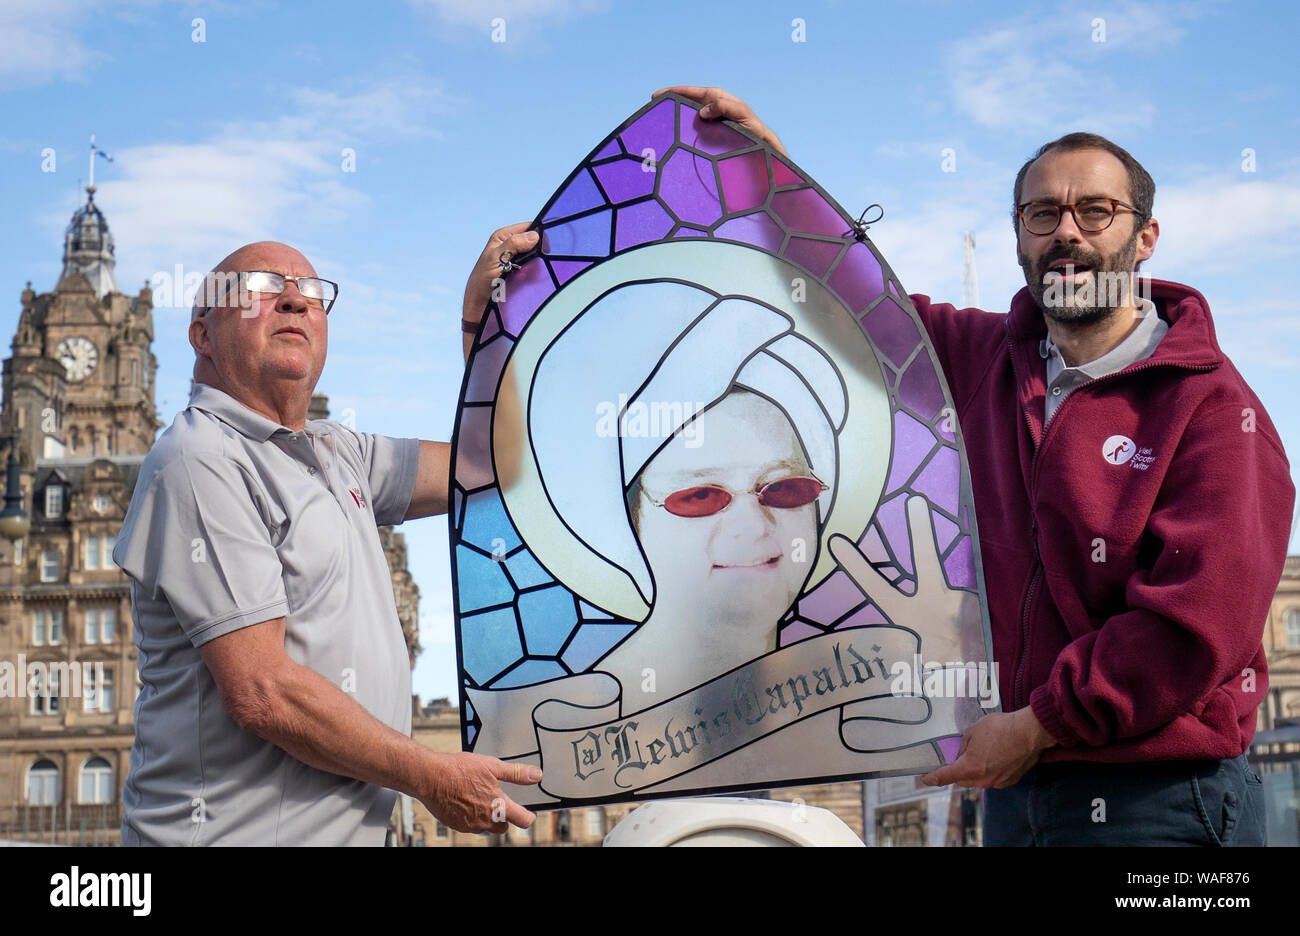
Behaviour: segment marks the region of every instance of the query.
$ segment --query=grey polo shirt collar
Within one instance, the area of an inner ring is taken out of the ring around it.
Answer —
[[[1046,421],[1049,422],[1061,404],[1074,389],[1095,379],[1120,371],[1136,362],[1150,357],[1168,330],[1169,325],[1160,318],[1151,300],[1142,298],[1136,311],[1141,317],[1136,327],[1115,347],[1097,359],[1072,367],[1066,365],[1058,348],[1047,335],[1040,343],[1040,356],[1046,360],[1047,391],[1046,396]]]
[[[207,384],[196,382],[191,393],[189,405],[209,413],[231,426],[250,439],[265,442],[278,432],[292,434],[295,430],[290,429],[252,410],[227,393]]]

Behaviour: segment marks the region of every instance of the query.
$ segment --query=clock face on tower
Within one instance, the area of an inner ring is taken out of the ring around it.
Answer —
[[[83,380],[93,372],[98,362],[98,350],[91,340],[82,336],[75,336],[64,339],[58,346],[56,355],[65,368],[69,380],[75,382]]]

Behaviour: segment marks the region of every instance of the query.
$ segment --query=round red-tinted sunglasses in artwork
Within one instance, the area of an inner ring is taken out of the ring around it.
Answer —
[[[710,484],[690,487],[672,493],[659,500],[646,492],[646,496],[652,503],[679,517],[701,517],[713,515],[728,507],[736,494],[754,494],[760,505],[772,508],[792,509],[807,506],[829,487],[814,476],[777,479],[747,491],[732,491],[720,485]]]

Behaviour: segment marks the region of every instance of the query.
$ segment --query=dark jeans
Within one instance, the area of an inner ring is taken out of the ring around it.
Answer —
[[[1266,844],[1265,811],[1262,782],[1244,756],[1220,761],[1175,761],[1134,764],[1096,764],[1080,762],[1058,762],[1036,765],[1015,786],[984,791],[984,846],[1261,846]]]

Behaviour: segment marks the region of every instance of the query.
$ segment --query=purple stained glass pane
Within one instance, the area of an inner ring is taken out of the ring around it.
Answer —
[[[545,216],[544,221],[566,217],[604,205],[605,201],[589,172],[583,169],[567,185]]]
[[[944,404],[944,399],[933,362],[928,354],[922,353],[917,356],[899,381],[898,388],[899,395],[903,403],[915,412],[929,421],[937,414]]]
[[[482,342],[486,342],[500,332],[500,324],[498,316],[494,311],[487,314],[487,320],[483,328],[481,339]]]
[[[824,630],[801,620],[797,620],[780,630],[779,638],[780,646],[786,646],[799,641],[824,634]]]
[[[941,739],[935,742],[946,764],[954,763],[957,759],[962,741],[962,737],[956,736]]]
[[[799,612],[802,617],[821,625],[828,625],[862,602],[863,594],[844,571],[836,571],[829,576],[816,588],[799,602]]]
[[[603,210],[594,214],[542,229],[542,252],[549,255],[603,257],[609,254],[609,240],[612,211]]]
[[[642,160],[625,159],[595,167],[594,171],[611,202],[620,203],[652,194],[656,175],[655,171],[648,171]]]
[[[777,187],[799,184],[804,184],[805,180],[798,175],[785,163],[777,157],[772,156],[773,172],[773,184]]]
[[[916,347],[920,340],[916,327],[911,318],[894,300],[886,298],[864,318],[867,333],[878,349],[897,367],[901,367]],[[842,262],[831,280],[832,287],[846,264]],[[853,256],[854,248],[850,248],[849,257]]]
[[[591,265],[591,261],[574,261],[556,260],[550,262],[556,280],[562,285],[574,276]]]
[[[952,514],[957,512],[959,461],[956,449],[943,445],[926,466],[912,486],[915,491],[926,495],[930,501]]]
[[[840,261],[828,282],[831,288],[839,294],[852,313],[857,314],[877,298],[883,290],[883,275],[879,262],[868,248],[863,243],[854,243]]]
[[[866,531],[858,543],[859,548],[869,561],[876,563],[885,562],[889,558],[878,529],[875,525],[869,525]]]
[[[874,605],[867,605],[851,615],[834,628],[840,630],[886,623],[886,619],[879,609]]]
[[[714,177],[713,164],[707,159],[680,150],[658,169],[660,174],[659,196],[673,213],[682,221],[703,225],[711,224],[721,216],[722,208]]]
[[[465,407],[462,412],[457,443],[456,481],[463,489],[470,490],[485,486],[494,481],[490,453],[491,407]]]
[[[656,200],[649,200],[617,209],[617,221],[615,251],[660,239],[665,236],[673,227],[673,220]]]
[[[652,158],[661,159],[674,141],[674,120],[675,106],[673,101],[665,100],[645,114],[621,134],[622,144],[629,154],[641,157],[646,149],[652,150]]]
[[[932,511],[932,517],[935,527],[937,549],[942,553],[961,532],[959,527],[946,517],[941,514]]]
[[[834,207],[814,188],[805,188],[775,193],[772,199],[772,210],[792,232],[801,232],[833,237],[841,237],[848,228],[848,224]]]
[[[681,142],[707,153],[715,155],[755,145],[750,139],[719,122],[703,120],[694,108],[682,106],[680,115],[681,127]]]
[[[931,451],[937,443],[930,430],[903,411],[897,411],[894,415],[894,449],[890,468],[889,479],[886,484],[886,493],[892,493],[905,485],[922,461]]]
[[[910,544],[906,521],[905,507],[906,493],[901,493],[882,504],[877,510],[876,517],[885,539],[901,567],[909,574],[913,573]]]
[[[974,561],[970,535],[964,536],[961,541],[953,550],[944,563],[945,572],[950,586],[975,589]]]
[[[785,238],[785,233],[766,212],[762,211],[732,219],[718,226],[714,231],[714,236],[750,244],[774,253],[778,253]]]
[[[709,237],[709,232],[697,229],[685,227],[681,227],[672,235],[679,238],[692,237]]]
[[[543,262],[524,263],[522,268],[512,273],[506,283],[505,297],[499,304],[504,330],[512,336],[518,336],[535,311],[555,290],[555,286]]]
[[[491,402],[494,397],[503,365],[514,344],[503,336],[479,348],[474,357],[474,362],[470,371],[465,393],[465,402]]]
[[[612,139],[596,153],[590,159],[595,160],[616,156],[621,154],[621,150],[617,138]]]
[[[727,211],[736,212],[762,206],[765,202],[768,190],[767,165],[764,152],[758,151],[723,160],[718,163],[718,169],[722,182]]]
[[[823,277],[843,248],[843,242],[818,241],[799,237],[792,237],[785,253],[786,258],[802,266],[815,276],[819,278]]]

